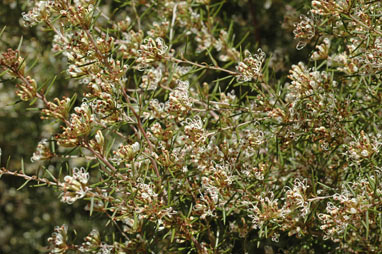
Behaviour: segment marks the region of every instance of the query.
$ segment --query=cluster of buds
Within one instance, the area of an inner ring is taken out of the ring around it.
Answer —
[[[216,204],[218,203],[219,197],[219,189],[215,186],[208,184],[208,178],[201,179],[204,183],[203,190],[203,194],[200,190],[200,201],[195,203],[197,204],[193,208],[195,214],[200,216],[200,218],[204,220],[208,217],[216,217],[216,214],[214,214],[216,209]]]
[[[27,77],[21,77],[22,79],[22,83],[17,84],[16,86],[18,89],[16,92],[16,93],[20,98],[21,100],[26,101],[30,100],[34,98],[35,98],[37,91],[37,86],[36,81],[29,76],[25,76]]]
[[[349,9],[351,5],[351,1],[343,0],[338,1],[332,0],[315,0],[310,4],[312,4],[312,8],[311,12],[316,15],[325,16],[331,16],[335,15],[338,16],[340,12],[345,12]]]
[[[152,25],[152,28],[148,31],[147,32],[148,36],[152,37],[153,38],[162,37],[160,38],[165,38],[167,34],[169,29],[170,23],[169,21],[156,22],[154,21]]]
[[[327,59],[328,57],[330,45],[330,40],[329,38],[325,38],[322,43],[316,46],[316,51],[314,51],[311,57],[311,59],[316,60],[320,60]]]
[[[52,99],[55,102],[48,101],[46,107],[47,108],[42,109],[42,114],[41,118],[44,119],[52,118],[59,119],[63,121],[65,121],[67,118],[69,114],[70,106],[70,98],[64,97],[61,100],[57,98]]]
[[[87,192],[91,190],[92,189],[88,187],[89,173],[85,171],[84,167],[79,169],[74,167],[73,172],[73,176],[68,175],[64,177],[64,182],[60,184],[60,188],[62,192],[61,201],[68,204],[72,204],[77,200],[83,198],[86,194]]]
[[[113,96],[105,92],[101,92],[99,95],[101,99],[94,99],[93,101],[89,101],[88,103],[91,108],[92,111],[97,117],[100,122],[106,124],[113,123],[117,121],[121,121],[122,119],[122,114],[121,110],[122,106],[113,98]]]
[[[68,242],[67,244],[68,238],[67,232],[68,228],[65,224],[60,227],[57,226],[51,236],[51,237],[48,238],[48,242],[49,242],[51,246],[50,249],[50,253],[61,254],[66,254],[69,248]]]
[[[128,16],[126,16],[124,20],[119,21],[115,23],[113,23],[113,28],[114,30],[118,30],[124,32],[126,32],[129,28],[132,22],[131,23],[131,18]]]
[[[151,38],[146,39],[142,42],[144,43],[140,45],[140,48],[138,52],[139,56],[136,60],[138,64],[138,68],[139,70],[143,70],[147,68],[153,64],[157,62],[159,62],[165,58],[168,53],[168,46],[167,46],[162,38],[159,37],[155,39]]]
[[[363,130],[360,133],[360,137],[356,138],[347,145],[345,146],[348,150],[344,153],[349,157],[351,161],[355,162],[357,164],[361,162],[362,160],[370,158],[372,155],[378,153],[382,144],[382,136],[379,132],[376,136],[373,135],[369,135],[365,134]]]
[[[301,180],[297,178],[294,182],[292,188],[286,186],[285,198],[285,202],[282,209],[282,218],[283,222],[281,228],[282,230],[287,231],[289,235],[297,234],[298,236],[302,236],[304,232],[303,233],[302,227],[304,227],[305,221],[310,212],[310,205],[308,199],[308,195],[307,190],[308,188],[307,179]]]
[[[231,60],[236,62],[239,61],[240,57],[240,52],[233,47],[229,44],[229,39],[228,32],[223,30],[221,30],[219,35],[219,39],[216,41],[215,46],[216,50],[220,52],[219,56],[219,60],[225,62]]]
[[[149,90],[156,90],[162,78],[162,71],[161,67],[156,67],[158,68],[152,68],[145,70],[145,74],[142,77],[142,82],[140,86],[142,89]]]
[[[328,57],[328,65],[332,67],[336,67],[338,70],[343,72],[349,75],[352,75],[358,72],[359,70],[360,63],[358,58],[354,58],[350,56],[345,52],[340,53],[332,55]]]
[[[329,88],[335,85],[334,80],[332,83],[329,73],[326,72],[312,71],[305,66],[301,61],[298,65],[293,65],[289,73],[288,78],[292,80],[291,84],[288,87],[288,91],[286,97],[286,101],[287,101],[293,104],[299,99],[306,96],[309,96],[320,91],[320,90]]]
[[[137,195],[139,195],[138,199],[143,202],[147,204],[151,204],[151,203],[159,201],[159,197],[158,193],[155,192],[155,188],[154,185],[145,183],[143,181],[139,181],[136,186],[137,190]]]
[[[89,134],[92,128],[93,119],[90,108],[86,103],[82,103],[81,107],[77,107],[74,109],[76,113],[71,114],[70,121],[66,121],[67,127],[64,127],[63,133],[56,136],[57,142],[60,145],[66,147],[72,147],[80,144],[81,140]]]
[[[26,13],[22,13],[23,18],[26,26],[33,26],[44,21],[48,22],[51,17],[55,15],[60,15],[65,18],[72,24],[87,26],[88,27],[91,20],[95,5],[96,1],[92,0],[75,0],[71,6],[70,1],[62,0],[43,0],[41,1],[35,1],[35,5],[30,11]]]
[[[150,111],[146,113],[145,112],[145,117],[151,119],[151,118],[160,119],[167,117],[168,114],[167,113],[165,110],[165,104],[160,102],[156,99],[153,99],[148,102]]]
[[[24,77],[24,72],[25,66],[23,58],[19,56],[19,52],[16,50],[8,49],[7,51],[1,54],[0,59],[0,66],[10,71],[10,75],[17,78],[21,79],[22,83],[17,84],[18,91],[17,89],[16,93],[20,98],[21,100],[26,101],[33,99],[36,95],[37,91],[37,85],[36,81],[29,76]]]
[[[80,77],[87,74],[92,73],[96,73],[100,72],[100,68],[94,63],[98,61],[93,44],[87,33],[84,31],[76,31],[71,33],[67,33],[64,35],[55,37],[53,48],[56,51],[62,51],[64,56],[66,56],[68,60],[71,64],[69,65],[67,70],[69,74],[73,77]]]
[[[91,81],[84,79],[84,83],[88,82],[86,86],[90,89],[89,93],[84,93],[85,96],[91,98],[97,97],[100,99],[111,102],[115,100],[112,99],[112,95],[115,91],[115,84],[110,80],[105,79],[105,75],[106,73],[101,71],[100,73],[90,75],[89,79],[91,80]]]
[[[109,37],[103,36],[96,39],[96,45],[97,49],[102,55],[106,55],[107,54],[111,51],[114,46],[114,39],[113,37]]]
[[[2,66],[7,69],[11,70],[12,73],[10,74],[14,74],[18,72],[22,74],[24,73],[24,69],[25,65],[23,65],[24,61],[24,59],[20,56],[18,51],[10,48],[5,52],[3,52],[0,56],[0,66]]]
[[[207,27],[203,25],[196,35],[196,37],[195,39],[198,44],[197,52],[201,52],[206,50],[213,46],[216,40],[214,36],[212,36]]]
[[[200,187],[200,197],[197,201],[197,204],[194,209],[197,214],[199,214],[201,219],[204,219],[208,217],[216,217],[217,215],[216,211],[218,208],[223,209],[225,208],[230,209],[234,209],[234,204],[228,204],[227,201],[232,195],[231,188],[236,177],[232,173],[232,167],[227,164],[220,164],[212,162],[211,161],[211,165],[202,170],[203,174],[201,178]]]
[[[380,179],[381,175],[380,172],[376,172],[377,180],[373,175],[366,179],[367,178],[359,178],[353,182],[344,183],[342,187],[342,191],[333,195],[332,199],[327,204],[326,209],[326,213],[319,213],[318,218],[321,223],[320,229],[324,231],[325,233],[324,239],[330,239],[335,242],[341,242],[342,238],[345,233],[349,236],[346,242],[342,242],[343,247],[347,246],[347,244],[358,240],[363,236],[368,234],[369,226],[374,227],[379,219],[378,213],[370,212],[372,207],[380,207],[381,203],[380,194]],[[378,238],[381,236],[370,233],[369,238]],[[377,198],[370,198],[378,196]]]
[[[99,231],[95,229],[93,229],[89,234],[89,235],[84,238],[84,241],[79,249],[80,252],[85,253],[97,253],[100,248],[101,244],[102,244],[100,236]]]
[[[251,220],[253,230],[254,229],[259,229],[263,227],[268,221],[275,220],[280,217],[282,212],[279,207],[279,200],[275,198],[273,192],[268,192],[268,196],[264,193],[255,197],[250,198],[257,201],[249,202],[248,206],[248,216]]]
[[[212,162],[213,166],[211,166],[205,170],[205,174],[210,174],[208,175],[213,176],[211,180],[215,183],[213,184],[216,185],[222,194],[226,193],[230,193],[231,192],[227,192],[226,188],[230,187],[233,183],[236,178],[237,180],[237,176],[233,174],[233,167],[227,163],[221,164],[215,164]],[[225,196],[225,198],[229,198],[229,194],[228,196]]]
[[[308,42],[314,37],[315,33],[315,28],[314,23],[312,19],[304,15],[303,15],[301,16],[300,17],[300,22],[296,24],[295,23],[295,28],[293,32],[296,40],[297,39],[298,39],[298,43],[296,47],[299,50],[305,47]]]
[[[185,116],[190,110],[193,104],[192,99],[189,94],[189,82],[187,81],[178,81],[178,85],[174,90],[170,92],[169,96],[169,100],[165,103],[165,109],[168,113],[172,113],[176,115],[180,115],[181,118]]]
[[[31,158],[31,161],[34,162],[34,161],[47,160],[53,157],[55,155],[50,151],[49,144],[49,143],[45,138],[38,143],[36,150]]]
[[[98,130],[95,135],[94,138],[95,139],[90,140],[89,144],[93,149],[101,154],[103,154],[104,150],[104,146],[105,140],[104,142],[104,137],[101,130]]]
[[[243,139],[242,141],[244,146],[248,146],[251,147],[256,148],[265,143],[266,141],[266,137],[263,131],[260,130],[256,128],[254,129],[247,129],[243,131]]]
[[[264,180],[265,172],[267,165],[263,163],[261,163],[257,166],[247,165],[243,166],[242,174],[247,178],[254,178],[260,181],[262,181]]]
[[[135,32],[134,30],[130,30],[129,32],[122,33],[123,39],[117,43],[119,47],[120,52],[121,51],[124,58],[129,59],[134,57],[138,57],[140,55],[139,50],[140,50],[140,46],[143,42],[144,36],[143,31],[141,31]]]
[[[237,65],[236,68],[239,74],[238,73],[237,79],[245,82],[253,80],[257,80],[261,79],[262,75],[262,65],[265,59],[265,53],[260,49],[258,49],[258,53],[254,55],[252,55],[247,49],[245,52],[245,56],[244,60]]]
[[[287,231],[290,236],[296,234],[301,237],[304,233],[303,227],[305,222],[304,221],[310,212],[309,204],[307,196],[307,192],[308,186],[305,180],[296,179],[292,188],[288,187],[285,188],[285,198],[280,200],[274,198],[274,194],[273,192],[255,197],[256,202],[251,202],[243,201],[243,205],[249,205],[249,217],[252,221],[252,227],[261,229],[270,222],[279,224],[282,231]],[[279,234],[272,231],[271,236],[277,241]],[[280,207],[280,203],[284,200],[282,207]]]
[[[140,149],[140,144],[137,142],[133,143],[135,144],[130,145],[126,145],[120,144],[117,150],[115,151],[114,152],[115,157],[117,162],[121,162],[122,161],[127,163],[131,161],[136,155]]]
[[[94,7],[95,1],[93,0],[89,1],[74,1],[78,3],[77,4],[76,6],[71,5],[68,9],[64,9],[60,10],[60,13],[67,18],[70,23],[71,24],[75,25],[79,25],[85,28],[89,28],[91,24],[92,20],[92,16],[95,15],[95,5]]]
[[[359,62],[361,66],[361,70],[363,74],[371,74],[378,73],[382,66],[382,38],[380,37],[379,37],[375,39],[374,44],[368,50],[368,52],[357,56]],[[355,54],[359,53],[357,49],[354,53]]]
[[[184,133],[188,136],[187,141],[192,143],[195,145],[202,143],[206,140],[207,136],[207,134],[203,126],[203,122],[199,116],[197,116],[193,119],[187,119],[183,122],[184,126]]]
[[[22,13],[23,18],[26,26],[33,26],[41,22],[49,19],[52,14],[52,8],[54,4],[54,1],[50,0],[46,1],[37,1],[35,2],[35,6],[30,11],[26,13]]]
[[[151,128],[150,129],[152,134],[156,137],[161,137],[159,136],[163,133],[163,129],[160,123],[156,122],[151,126]]]

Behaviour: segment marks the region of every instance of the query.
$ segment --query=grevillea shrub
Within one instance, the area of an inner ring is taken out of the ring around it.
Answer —
[[[177,1],[141,1],[50,0],[25,3],[28,10],[22,14],[23,24],[50,41],[51,47],[42,50],[55,61],[60,85],[56,84],[54,76],[47,82],[45,69],[37,69],[41,62],[28,58],[24,44],[5,50],[0,57],[1,74],[4,85],[16,83],[14,90],[19,99],[42,118],[46,131],[26,166],[36,167],[26,173],[24,163],[17,169],[2,166],[0,174],[16,176],[55,192],[57,198],[69,207],[81,202],[87,215],[109,223],[98,225],[82,239],[72,234],[77,229],[58,224],[48,239],[50,253],[256,253],[260,251],[267,253],[382,253],[382,158],[380,153],[382,142],[381,80],[382,62],[382,2],[369,0],[323,0],[305,1],[307,8],[285,6],[284,21],[280,26],[294,35],[296,51],[305,48],[308,57],[287,66],[285,60],[289,45],[275,52],[268,45],[255,44],[248,36],[261,43],[261,33],[245,34],[246,28],[262,21],[252,16],[253,23],[246,23],[246,16],[232,10],[227,12],[227,5],[235,6],[247,14],[248,1],[219,1],[199,0]],[[268,1],[251,5],[267,9],[281,1]]]

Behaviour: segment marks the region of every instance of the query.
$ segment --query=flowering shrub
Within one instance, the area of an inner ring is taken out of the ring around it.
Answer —
[[[18,80],[14,91],[20,100],[29,103],[51,127],[52,133],[39,142],[30,160],[41,167],[33,175],[3,166],[0,175],[12,175],[55,189],[61,202],[71,205],[83,201],[89,216],[97,214],[108,219],[113,232],[102,234],[102,228],[94,229],[81,241],[74,239],[67,225],[58,225],[48,239],[50,253],[250,253],[261,247],[268,253],[319,253],[379,253],[382,246],[382,226],[381,116],[382,20],[380,16],[382,5],[380,1],[321,0],[309,2],[309,9],[298,18],[293,15],[298,12],[290,5],[282,26],[288,30],[294,21],[293,33],[298,49],[311,48],[309,58],[291,65],[288,75],[281,69],[283,59],[277,59],[277,54],[244,43],[235,36],[234,23],[217,15],[226,1],[116,1],[114,12],[94,0],[48,0],[32,2],[28,12],[22,13],[24,26],[36,26],[51,36],[51,48],[47,49],[57,60],[65,71],[67,87],[62,94],[54,92],[55,82],[42,82],[42,73],[33,71],[34,67],[21,49],[7,49],[0,55],[1,76],[7,80]],[[268,8],[272,1],[266,1],[264,8]]]

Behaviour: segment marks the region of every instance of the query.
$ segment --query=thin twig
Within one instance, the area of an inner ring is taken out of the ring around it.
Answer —
[[[168,60],[171,61],[178,63],[182,63],[191,65],[202,68],[207,69],[215,70],[228,73],[229,74],[235,76],[239,75],[239,73],[237,72],[222,68],[217,66],[213,66],[206,64],[201,64],[187,60],[188,59],[180,59],[172,57],[169,57]]]
[[[149,158],[152,163],[154,167],[155,172],[161,183],[161,180],[159,172],[156,161],[151,157],[153,152],[153,146],[146,133],[143,127],[139,116],[131,105],[129,97],[123,87],[121,87],[122,91],[124,96],[127,101],[129,109],[130,109],[136,118],[137,120],[137,124],[138,128],[144,137],[147,143],[148,143],[149,149],[151,153],[149,157]]]
[[[83,141],[82,143],[84,147],[88,149],[90,151],[100,160],[111,170],[115,173],[116,171],[117,173],[117,169],[105,158],[92,148],[87,142]]]
[[[351,15],[349,16],[356,22],[365,28],[371,30],[380,35],[382,35],[382,31],[377,30],[373,27],[371,27],[363,23],[362,21],[358,20],[355,16]]]
[[[134,13],[136,17],[138,27],[138,31],[142,30],[141,29],[141,22],[140,17],[136,8],[135,0],[132,1],[132,6]]]
[[[0,175],[10,175],[19,177],[23,178],[28,181],[34,180],[32,181],[42,182],[48,185],[49,187],[50,185],[57,186],[61,186],[61,184],[57,182],[52,182],[45,178],[39,178],[36,176],[30,176],[23,173],[7,170],[7,169],[3,167],[1,168],[0,169]]]
[[[176,15],[177,5],[179,4],[175,4],[173,9],[172,20],[170,29],[169,42],[169,50],[170,50],[172,46],[172,42],[174,34],[174,27],[176,19]]]
[[[310,202],[317,200],[321,200],[333,197],[332,194],[331,196],[327,196],[317,197],[309,199],[307,200]]]

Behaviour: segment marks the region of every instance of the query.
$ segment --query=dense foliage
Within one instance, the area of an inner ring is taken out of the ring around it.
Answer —
[[[277,1],[149,0],[100,1],[90,0],[38,0],[32,1],[5,1],[0,6],[0,21],[8,25],[1,30],[0,85],[2,128],[1,201],[4,206],[1,213],[10,217],[9,222],[0,220],[0,239],[4,253],[24,247],[23,253],[47,252],[54,253],[381,253],[382,241],[381,101],[382,39],[382,1],[350,0]],[[11,237],[18,223],[27,229],[22,237]],[[15,191],[15,185],[21,185],[21,192]]]

